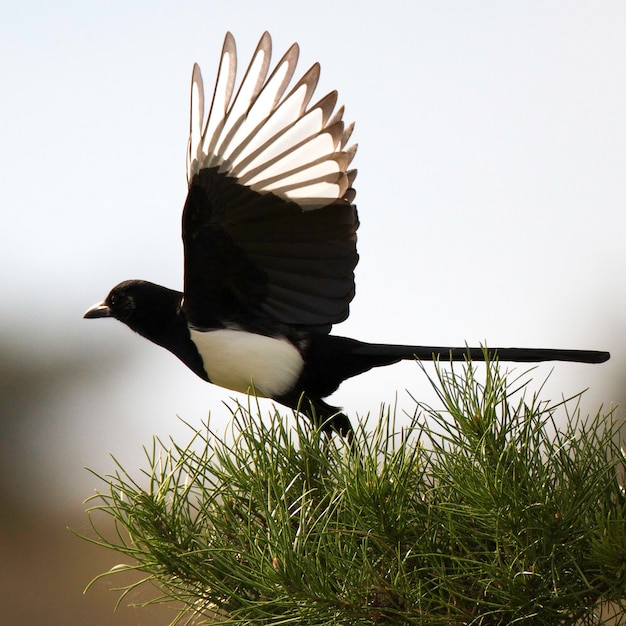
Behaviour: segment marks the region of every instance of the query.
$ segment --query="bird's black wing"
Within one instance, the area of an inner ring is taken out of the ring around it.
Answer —
[[[203,83],[198,65],[193,70],[188,170],[189,191],[183,214],[183,237],[185,256],[184,311],[190,324],[199,328],[209,328],[223,320],[263,316],[284,324],[305,326],[323,332],[346,318],[354,292],[354,268],[357,262],[356,233],[358,226],[352,183],[357,172],[348,169],[357,147],[345,148],[353,128],[343,126],[343,107],[335,111],[337,92],[332,92],[313,105],[309,105],[319,77],[319,65],[314,64],[288,92],[300,51],[294,43],[268,76],[272,40],[265,32],[235,94],[236,54],[234,37],[227,33],[211,107],[205,117]]]

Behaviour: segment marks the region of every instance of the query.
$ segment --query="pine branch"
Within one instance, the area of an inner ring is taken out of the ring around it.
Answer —
[[[491,362],[481,369],[469,362],[457,368],[437,365],[432,383],[445,410],[420,405],[409,427],[398,430],[390,412],[382,413],[374,433],[359,427],[352,452],[339,439],[328,440],[301,419],[291,430],[278,413],[261,417],[257,408],[237,406],[230,436],[216,435],[208,426],[196,432],[186,446],[156,439],[146,452],[147,470],[134,480],[120,464],[113,475],[101,477],[107,488],[91,498],[90,517],[94,534],[87,539],[118,552],[128,563],[102,575],[133,568],[162,590],[161,600],[177,600],[185,607],[171,624],[224,622],[235,624],[413,624],[418,625],[603,624],[598,611],[605,602],[620,602],[626,591],[626,495],[620,482],[624,465],[612,412],[582,419],[576,398],[553,405],[525,392],[526,384]],[[114,520],[117,531],[112,538],[100,532],[96,517],[103,513]]]

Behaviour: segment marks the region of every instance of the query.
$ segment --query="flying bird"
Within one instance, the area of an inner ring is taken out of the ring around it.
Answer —
[[[485,359],[482,348],[373,344],[329,334],[332,326],[346,319],[355,293],[354,270],[358,261],[356,233],[359,225],[353,186],[357,171],[350,168],[357,148],[350,141],[354,125],[343,123],[343,109],[334,90],[315,102],[314,97],[321,69],[317,62],[295,81],[299,47],[294,43],[270,71],[272,41],[267,31],[261,38],[238,86],[236,45],[232,34],[226,34],[211,103],[206,107],[201,69],[194,64],[191,87],[191,112],[187,167],[188,193],[182,214],[182,236],[184,247],[184,283],[182,292],[141,280],[127,280],[114,287],[103,301],[86,311],[84,318],[114,317],[144,337],[170,351],[202,379],[232,390],[257,393],[306,414],[329,431],[350,437],[353,429],[347,416],[324,400],[345,380],[374,368],[408,359]],[[503,361],[536,362],[550,360],[600,363],[610,358],[607,352],[578,350],[495,348],[489,351]]]

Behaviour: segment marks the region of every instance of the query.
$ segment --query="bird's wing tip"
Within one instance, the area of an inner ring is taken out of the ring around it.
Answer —
[[[346,170],[356,151],[356,146],[346,147],[354,124],[345,125],[341,120],[344,107],[337,108],[337,90],[330,91],[313,106],[308,106],[320,79],[320,62],[314,62],[289,90],[298,61],[299,47],[297,43],[292,44],[272,71],[268,73],[271,53],[271,34],[265,30],[239,85],[235,90],[236,72],[236,47],[234,35],[228,30],[225,37],[210,110],[205,115],[202,76],[199,65],[194,65],[192,83],[192,114],[188,159],[188,184],[200,169],[216,167],[221,171],[245,181],[275,179],[282,173],[291,177],[294,171],[308,170],[300,192],[314,194],[307,198],[309,205],[342,198],[345,191],[345,185],[310,185],[311,181],[326,175],[340,164],[339,171],[352,182],[355,178]],[[261,184],[249,186],[262,194],[272,190]],[[344,167],[345,159],[336,159],[341,152],[351,155]],[[332,138],[332,145],[323,137]],[[292,193],[287,199],[296,199]],[[274,188],[282,187],[274,182]]]

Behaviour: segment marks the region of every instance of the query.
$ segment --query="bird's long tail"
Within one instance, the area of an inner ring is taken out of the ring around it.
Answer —
[[[425,361],[437,359],[442,362],[470,360],[479,361],[494,358],[504,361],[523,362],[564,361],[586,363],[601,363],[610,359],[610,354],[604,351],[559,349],[456,347],[420,346],[366,343],[352,339],[330,335],[315,336],[309,347],[308,358],[301,378],[302,386],[293,390],[290,394],[275,399],[288,406],[301,410],[302,393],[313,409],[310,415],[318,424],[330,419],[324,428],[329,432],[335,431],[350,440],[352,436],[352,429],[349,419],[338,408],[327,404],[324,399],[335,391],[343,381],[372,369],[405,360],[419,359]]]
[[[497,358],[501,361],[526,362],[564,361],[597,364],[607,361],[610,357],[609,353],[604,351],[532,348],[496,348],[456,347],[420,346],[411,346],[384,344],[362,344],[353,350],[354,355],[360,354],[364,356],[395,359],[400,360],[416,358],[422,360],[431,360],[435,358],[445,361],[447,360],[460,361],[467,359],[478,361],[484,361],[487,353],[489,358]]]

